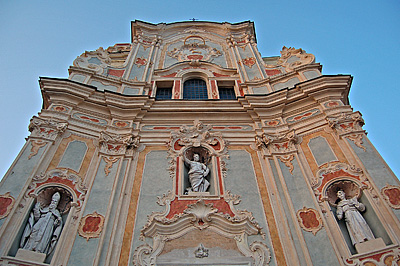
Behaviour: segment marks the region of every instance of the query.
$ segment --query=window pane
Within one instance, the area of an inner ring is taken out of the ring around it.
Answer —
[[[206,83],[204,80],[198,79],[190,79],[192,80],[187,80],[184,84],[183,99],[196,100],[201,100],[208,99],[207,88]]]
[[[236,99],[236,97],[235,92],[233,87],[219,87],[219,93],[220,99]]]
[[[156,98],[157,100],[164,99],[171,99],[172,97],[172,88],[157,88],[156,94]]]

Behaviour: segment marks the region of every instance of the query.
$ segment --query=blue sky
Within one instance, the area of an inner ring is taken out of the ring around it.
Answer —
[[[323,65],[323,74],[350,74],[354,76],[353,84],[350,93],[350,103],[356,112],[360,110],[366,123],[364,128],[368,133],[369,138],[395,173],[400,177],[400,167],[399,158],[400,146],[399,141],[400,119],[397,108],[400,102],[398,65],[400,61],[400,4],[399,0],[365,1],[313,1],[309,0],[297,1],[208,1],[157,1],[153,0],[141,1],[38,1],[0,0],[1,7],[0,12],[0,106],[1,110],[0,145],[0,176],[4,175],[25,142],[25,138],[29,135],[27,128],[31,117],[39,112],[42,103],[38,80],[39,76],[66,78],[68,74],[68,68],[76,57],[86,50],[94,50],[101,46],[105,48],[116,43],[125,43],[130,41],[130,21],[137,19],[153,23],[184,21],[193,18],[201,20],[233,23],[248,20],[255,21],[258,46],[262,56],[278,56],[282,46],[301,48],[316,56],[316,61]]]

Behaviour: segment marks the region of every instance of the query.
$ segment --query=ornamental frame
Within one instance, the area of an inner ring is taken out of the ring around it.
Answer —
[[[169,168],[170,176],[174,181],[174,186],[173,190],[176,195],[181,198],[197,198],[198,196],[210,198],[218,198],[222,196],[224,191],[223,179],[226,177],[226,166],[224,159],[229,158],[227,147],[228,143],[222,138],[222,134],[219,132],[211,132],[212,128],[212,125],[205,125],[196,119],[194,122],[194,126],[183,126],[178,130],[171,132],[171,136],[168,145]],[[197,150],[202,149],[206,150],[209,156],[209,162],[207,164],[210,169],[210,178],[209,182],[213,185],[213,193],[197,192],[190,195],[185,195],[185,187],[186,182],[185,169],[185,163],[183,157],[186,152],[191,149]]]

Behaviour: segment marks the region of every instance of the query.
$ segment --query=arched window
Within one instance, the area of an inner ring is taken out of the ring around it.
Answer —
[[[185,81],[183,91],[183,99],[190,100],[201,100],[208,99],[207,86],[205,81],[201,79],[192,79]]]

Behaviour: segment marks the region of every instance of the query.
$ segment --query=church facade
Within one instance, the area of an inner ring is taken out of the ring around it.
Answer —
[[[85,52],[74,60],[67,79],[41,77],[39,81],[43,100],[43,109],[31,119],[26,143],[0,184],[0,265],[165,265],[398,265],[400,252],[400,183],[366,136],[362,115],[350,106],[348,98],[352,77],[348,75],[322,75],[322,68],[313,55],[301,49],[283,47],[279,56],[262,57],[257,48],[254,24],[249,21],[233,24],[201,21],[153,24],[140,21],[132,21],[132,42]]]

